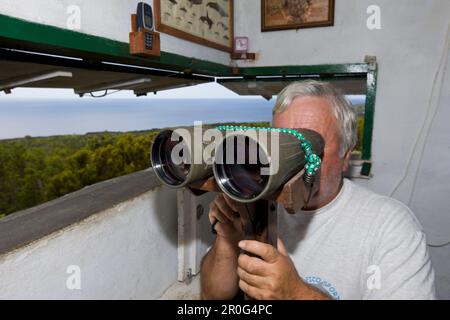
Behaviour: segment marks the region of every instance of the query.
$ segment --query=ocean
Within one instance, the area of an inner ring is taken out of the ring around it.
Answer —
[[[271,121],[271,111],[276,99],[268,101],[262,98],[230,99],[107,99],[39,100],[14,100],[4,101],[0,100],[0,139],[17,138],[27,136],[46,136],[72,134],[84,134],[90,132],[113,131],[131,131],[187,125],[193,125],[195,120],[205,123]]]
[[[236,99],[113,99],[44,99],[2,100],[0,96],[0,140],[13,138],[74,134],[84,134],[90,132],[115,131],[124,132],[187,125],[193,125],[196,120],[204,123],[235,122],[249,122],[270,121],[275,99],[268,101],[260,97],[256,97]],[[366,96],[348,96],[353,104],[363,104]]]

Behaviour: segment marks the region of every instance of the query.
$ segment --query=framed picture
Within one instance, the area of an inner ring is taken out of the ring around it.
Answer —
[[[295,29],[316,27],[333,26],[334,24],[334,0],[261,0],[261,9],[262,15],[261,19],[262,23],[262,31],[269,31],[289,29]]]
[[[247,37],[235,37],[234,40],[234,52],[237,53],[247,53],[249,50],[249,38]]]
[[[233,23],[233,0],[154,0],[154,4],[156,20],[156,29],[161,32],[203,45],[228,52],[232,52],[233,48],[234,28]]]

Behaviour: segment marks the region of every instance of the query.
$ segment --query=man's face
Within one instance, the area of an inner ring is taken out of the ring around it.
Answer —
[[[300,128],[313,130],[321,134],[325,141],[324,153],[322,161],[320,181],[320,188],[316,195],[311,199],[307,209],[316,209],[324,206],[336,197],[340,190],[342,181],[342,173],[347,169],[350,152],[342,159],[339,155],[341,140],[338,123],[333,113],[331,104],[327,99],[315,97],[297,97],[285,111],[274,115],[273,120],[273,126],[280,128]]]

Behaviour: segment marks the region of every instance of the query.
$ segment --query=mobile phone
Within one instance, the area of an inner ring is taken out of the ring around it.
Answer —
[[[152,7],[148,4],[144,2],[139,2],[137,8],[137,24],[138,30],[146,29],[151,30],[153,30],[153,12]]]

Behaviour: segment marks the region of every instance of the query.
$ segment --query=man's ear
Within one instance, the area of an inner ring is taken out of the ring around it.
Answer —
[[[342,171],[345,172],[347,171],[349,166],[352,150],[353,149],[349,149],[344,156],[343,161]]]

